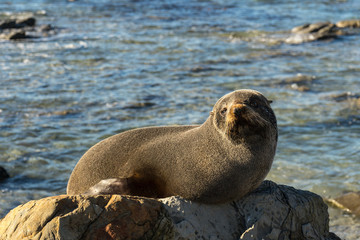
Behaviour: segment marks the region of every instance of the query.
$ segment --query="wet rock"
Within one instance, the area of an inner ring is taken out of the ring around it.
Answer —
[[[336,26],[340,28],[360,28],[360,19],[356,19],[352,20],[346,20],[340,21],[336,23]]]
[[[311,87],[316,78],[315,76],[308,75],[304,75],[300,73],[297,74],[286,78],[278,80],[279,79],[273,79],[269,85],[269,86],[273,86],[280,87],[278,86],[284,87],[303,92],[312,90],[311,89]]]
[[[92,239],[270,239],[316,239],[329,240],[339,239],[336,235],[329,232],[329,220],[326,206],[320,196],[307,191],[297,190],[288,186],[278,185],[270,181],[264,181],[260,187],[242,199],[231,203],[212,205],[201,204],[185,200],[180,197],[172,197],[161,199],[154,199],[130,196],[110,195],[87,196],[83,195],[68,196],[64,195],[46,198],[35,201],[31,201],[12,210],[0,222],[0,239]]]
[[[352,96],[354,95],[350,92],[345,92],[347,93],[344,93],[333,95],[330,97],[331,99],[336,101],[339,102],[344,101],[351,97]]]
[[[201,66],[196,66],[198,67],[194,67],[189,70],[194,73],[198,73],[212,71],[218,71],[219,69],[211,67]]]
[[[19,17],[21,18],[2,20],[4,21],[0,21],[0,39],[13,40],[27,39],[30,38],[46,37],[50,35],[56,34],[56,28],[48,24],[39,26],[35,26],[37,21],[34,17]]]
[[[301,26],[294,27],[291,31],[293,33],[313,33],[321,31],[321,30],[324,31],[324,29],[330,29],[334,27],[335,25],[329,22],[320,22],[316,23],[310,24],[305,24]]]
[[[4,39],[11,40],[18,40],[28,38],[25,31],[23,30],[14,30],[4,35],[3,36]]]
[[[360,28],[360,19],[356,19],[352,20],[346,20],[340,21],[335,24],[330,22],[321,22],[309,24],[305,24],[300,26],[294,27],[291,31],[292,34],[284,40],[285,43],[292,44],[297,44],[319,40],[330,39],[334,39],[340,36],[349,35],[359,34],[360,32],[355,28]]]
[[[354,214],[358,217],[360,217],[360,192],[350,192],[345,194],[344,194],[334,199],[327,199],[327,202],[332,206],[348,211]]]
[[[48,116],[54,116],[52,115],[59,116],[65,116],[73,114],[76,114],[77,112],[73,110],[68,109],[70,110],[68,110],[56,111],[45,114]]]
[[[355,94],[350,92],[345,92],[347,93],[343,93],[330,96],[329,98],[337,102],[346,103],[349,109],[353,109],[355,110],[360,109],[360,96],[359,94]]]
[[[0,21],[0,29],[7,29],[16,28],[16,21],[14,20],[3,20],[5,21]]]
[[[333,94],[330,98],[338,102],[346,101],[350,99],[360,99],[360,95],[349,92],[347,92],[343,93],[334,95]]]
[[[285,38],[285,43],[294,44],[298,44],[300,43],[313,41],[325,39],[334,38],[340,35],[341,35],[345,34],[338,28],[337,28],[335,24],[328,22],[317,22],[319,23],[307,24],[300,26],[295,27],[290,31],[294,34],[290,35],[286,40]]]
[[[336,203],[337,202],[347,209],[351,212],[360,217],[360,192],[349,192],[339,197],[335,198]]]
[[[39,30],[42,32],[48,32],[55,29],[54,28],[53,26],[49,24],[46,24],[41,26],[40,25]]]
[[[10,177],[6,170],[4,168],[0,166],[0,181],[4,180]]]
[[[27,26],[31,27],[35,26],[36,22],[36,19],[33,17],[28,17],[26,18],[17,19],[16,22],[16,23],[19,29],[20,28],[27,27]]]
[[[156,105],[155,103],[146,101],[144,102],[136,102],[130,103],[127,105],[122,108],[124,109],[140,109],[152,107]]]
[[[315,79],[315,76],[310,76],[301,74],[297,74],[296,76],[288,78],[283,81],[282,82],[283,85],[286,85],[295,90],[302,91],[309,91],[311,85]]]
[[[31,17],[27,17],[25,18],[5,20],[0,22],[0,29],[17,29],[27,27],[31,27],[35,26],[36,20],[35,18]]]
[[[330,40],[335,39],[341,36],[354,35],[360,34],[360,19],[354,19],[352,20],[346,20],[340,21],[335,24],[329,21],[325,22],[307,23],[293,28],[289,31],[285,30],[281,30],[274,32],[269,32],[254,30],[250,30],[243,32],[235,32],[222,34],[220,35],[228,37],[230,41],[235,42],[241,41],[252,42],[258,42],[265,43],[269,45],[277,45],[285,43],[288,44],[298,44],[315,41],[322,40]]]

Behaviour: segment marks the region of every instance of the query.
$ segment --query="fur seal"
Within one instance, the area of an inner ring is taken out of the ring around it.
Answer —
[[[67,188],[67,194],[71,195],[84,193],[93,194],[120,194],[135,195],[147,197],[165,197],[178,195],[186,199],[206,203],[222,203],[238,199],[259,186],[271,168],[276,149],[278,135],[276,117],[270,106],[271,101],[267,100],[261,93],[253,90],[244,89],[232,92],[220,98],[214,106],[207,120],[201,125],[152,127],[142,128],[126,131],[108,138],[96,144],[86,152],[76,165],[70,177]]]

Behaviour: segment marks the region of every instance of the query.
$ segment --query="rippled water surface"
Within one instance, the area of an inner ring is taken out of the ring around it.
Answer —
[[[280,38],[295,26],[310,22],[328,21],[335,22],[359,17],[360,5],[357,0],[287,1],[256,0],[236,1],[182,1],[178,0],[160,1],[111,1],[79,0],[74,2],[37,0],[29,1],[0,1],[0,19],[16,16],[34,15],[38,24],[50,24],[58,29],[56,34],[22,41],[0,40],[0,165],[7,169],[12,178],[0,183],[0,216],[4,216],[12,208],[27,201],[65,192],[68,178],[77,161],[88,148],[105,137],[132,128],[153,125],[188,124],[200,124],[207,118],[210,110],[219,97],[235,89],[252,88],[261,91],[269,98],[274,100],[273,107],[278,119],[280,135],[276,159],[268,178],[277,182],[312,191],[324,197],[335,197],[347,191],[359,191],[360,187],[360,35],[342,36],[338,38],[295,45],[274,42],[273,39]],[[357,239],[360,235],[360,219],[330,207],[331,229],[344,239]]]

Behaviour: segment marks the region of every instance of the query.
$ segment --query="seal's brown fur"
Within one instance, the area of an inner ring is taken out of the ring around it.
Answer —
[[[76,166],[69,180],[67,194],[82,194],[101,180],[113,178],[119,179],[117,185],[118,193],[154,197],[162,197],[178,195],[190,200],[194,200],[206,203],[220,203],[230,201],[241,197],[256,188],[263,180],[270,169],[275,153],[277,142],[277,130],[276,119],[267,99],[259,92],[252,90],[238,90],[223,96],[215,105],[208,119],[201,126],[183,126],[151,127],[131,130],[110,137],[97,144],[85,153]],[[97,194],[99,190],[89,191]]]

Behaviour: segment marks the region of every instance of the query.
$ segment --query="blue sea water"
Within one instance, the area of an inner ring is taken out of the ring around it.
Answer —
[[[9,210],[30,200],[65,193],[68,178],[77,161],[89,147],[108,136],[133,128],[152,125],[199,124],[205,121],[213,105],[219,97],[235,89],[250,88],[258,90],[274,101],[272,106],[278,118],[279,132],[279,144],[273,167],[267,178],[276,182],[315,192],[324,197],[334,198],[348,191],[360,191],[360,34],[295,45],[279,42],[293,27],[307,23],[327,21],[335,22],[342,20],[359,18],[360,2],[355,0],[294,1],[290,0],[196,1],[165,0],[161,1],[114,1],[106,0],[50,1],[42,0],[16,1],[0,1],[0,19],[30,15],[35,16],[38,25],[49,24],[56,27],[57,34],[21,41],[0,40],[0,165],[7,169],[12,178],[0,183],[0,216],[4,216]],[[330,208],[330,229],[344,239],[357,239],[360,235],[360,220],[348,213]]]

